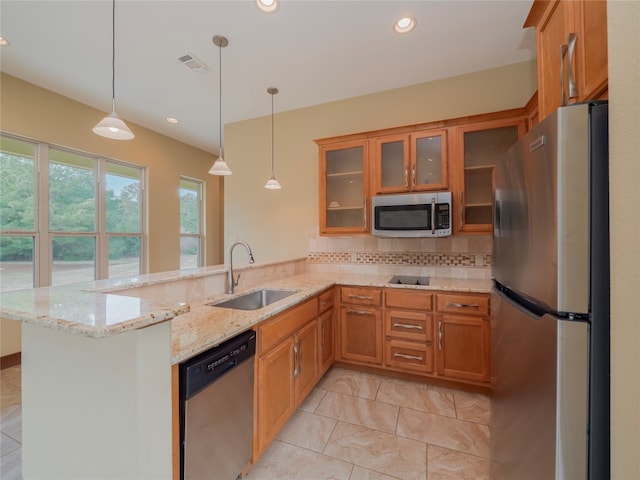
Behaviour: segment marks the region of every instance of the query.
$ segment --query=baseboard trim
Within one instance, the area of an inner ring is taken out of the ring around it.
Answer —
[[[0,370],[12,367],[21,364],[21,352],[16,352],[18,353],[11,354],[4,356],[0,357]]]

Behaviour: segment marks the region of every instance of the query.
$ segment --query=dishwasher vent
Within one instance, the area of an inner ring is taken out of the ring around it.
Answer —
[[[208,66],[194,55],[189,53],[188,53],[178,58],[178,60],[190,70],[195,73],[203,73],[209,70]]]

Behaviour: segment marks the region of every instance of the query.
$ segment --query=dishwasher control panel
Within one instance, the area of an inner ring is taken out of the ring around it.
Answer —
[[[202,389],[241,363],[255,355],[256,343],[256,334],[254,330],[249,330],[182,363],[181,368],[181,397],[186,401]]]

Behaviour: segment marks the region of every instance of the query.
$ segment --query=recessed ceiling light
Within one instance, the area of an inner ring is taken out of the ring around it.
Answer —
[[[173,117],[167,117],[166,120],[168,123],[175,124],[179,123],[179,120]]]
[[[394,32],[401,34],[406,34],[412,31],[416,27],[417,23],[414,17],[401,17],[394,25]]]
[[[273,13],[278,10],[279,6],[279,0],[256,0],[256,4],[258,8],[262,11],[266,13]]]
[[[5,37],[0,36],[0,46],[8,46],[9,44],[8,39],[7,41]]]

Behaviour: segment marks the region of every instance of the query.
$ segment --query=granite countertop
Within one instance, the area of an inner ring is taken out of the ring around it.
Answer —
[[[345,285],[445,291],[487,293],[491,291],[491,281],[432,277],[428,286],[403,285],[392,285],[388,283],[390,275],[365,275],[330,273],[307,273],[267,283],[268,287],[287,290],[297,290],[294,294],[259,310],[249,311],[233,310],[206,305],[206,303],[222,301],[258,289],[254,288],[234,295],[220,295],[198,305],[192,304],[190,312],[175,318],[172,322],[172,363],[176,364],[225,340],[252,327],[278,313],[335,285]]]
[[[429,286],[401,285],[389,285],[390,275],[374,275],[331,273],[308,273],[266,282],[261,286],[238,292],[234,295],[222,294],[190,303],[182,302],[166,302],[159,298],[150,298],[127,295],[124,289],[221,272],[220,266],[211,270],[168,277],[161,274],[148,275],[137,281],[108,280],[66,286],[31,289],[3,293],[0,298],[0,316],[5,319],[16,320],[95,338],[105,337],[172,320],[172,363],[178,363],[245,330],[336,284],[411,289],[488,293],[492,290],[490,280],[479,280],[431,277]],[[228,309],[206,305],[228,299],[265,287],[297,291],[293,295],[258,310],[248,311]]]

